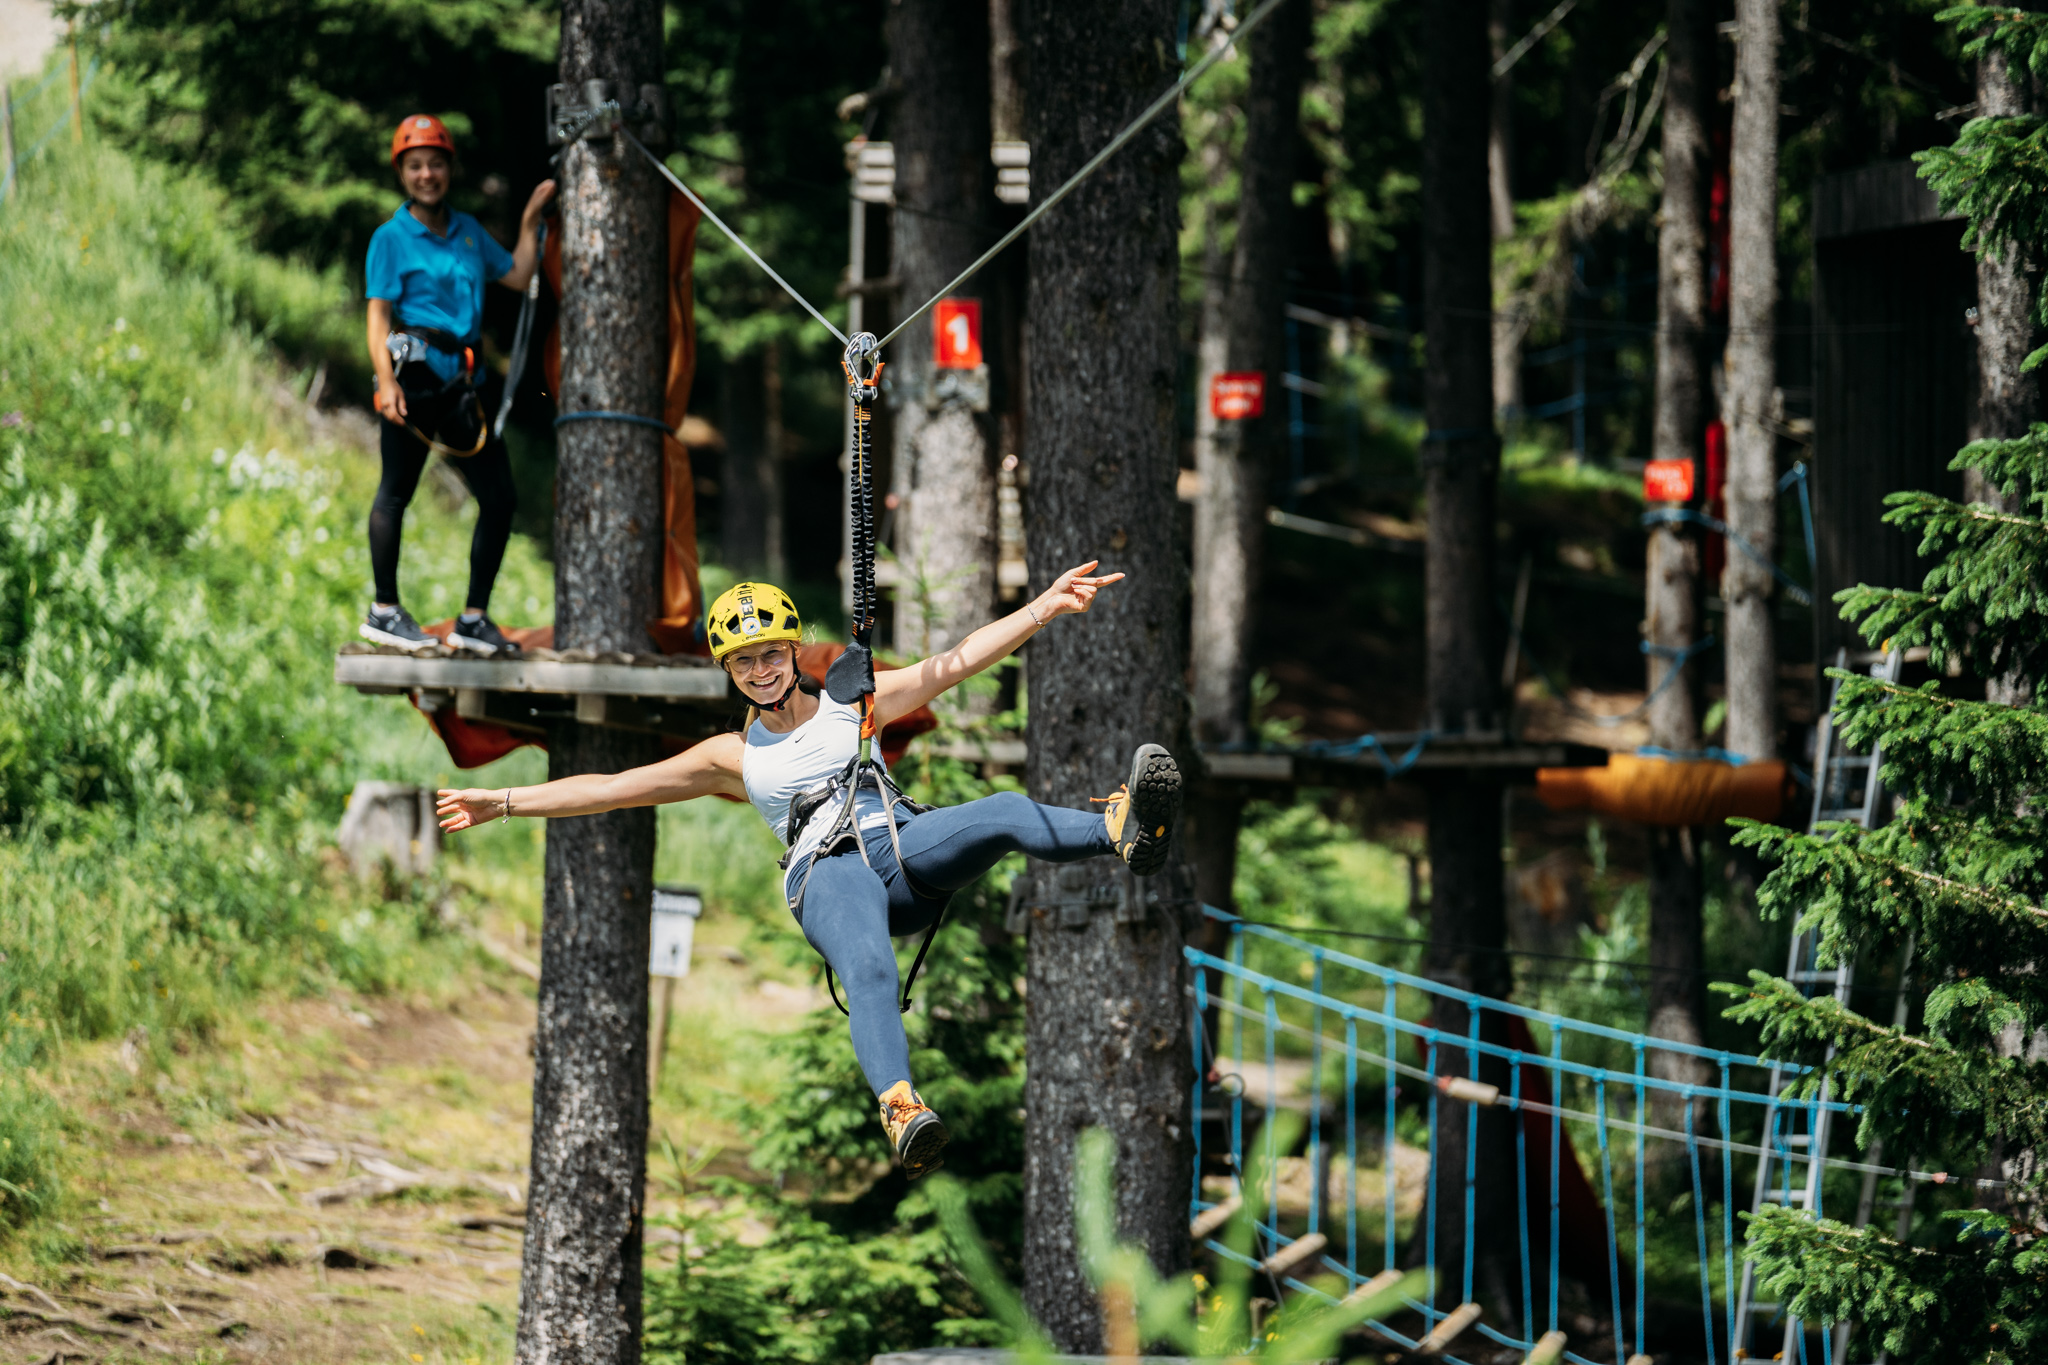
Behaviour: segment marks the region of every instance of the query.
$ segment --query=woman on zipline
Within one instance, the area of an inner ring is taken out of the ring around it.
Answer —
[[[438,794],[442,828],[451,832],[509,816],[574,816],[723,794],[751,801],[786,847],[784,893],[804,935],[846,986],[850,1030],[857,1058],[880,1104],[881,1119],[905,1172],[913,1179],[937,1167],[948,1133],[912,1087],[892,937],[916,933],[935,924],[951,894],[971,884],[1011,851],[1058,864],[1114,853],[1139,876],[1156,873],[1165,863],[1180,803],[1182,779],[1172,756],[1157,744],[1137,748],[1125,783],[1097,813],[1040,804],[1007,792],[941,810],[915,807],[878,783],[858,783],[850,809],[845,794],[861,749],[859,708],[835,701],[796,668],[802,628],[794,602],[774,585],[741,583],[720,596],[706,620],[711,651],[752,705],[745,728],[700,742],[671,759],[614,775],[583,775],[505,791],[443,790]],[[947,652],[874,676],[873,733],[1005,658],[1059,614],[1087,612],[1096,592],[1124,575],[1091,576],[1093,562],[1067,572],[1026,607],[977,630]]]
[[[372,642],[410,648],[435,642],[400,603],[397,579],[402,521],[431,451],[446,455],[478,501],[466,605],[445,643],[488,656],[520,652],[487,616],[490,594],[505,551],[516,503],[506,450],[485,419],[477,389],[477,353],[487,280],[523,292],[538,266],[538,231],[543,208],[556,189],[552,179],[538,184],[525,206],[516,247],[510,254],[470,215],[450,210],[446,202],[454,170],[454,142],[442,121],[427,114],[405,118],[393,136],[390,159],[408,199],[370,238],[366,268],[367,340],[375,374],[382,471],[368,526],[375,597],[359,633]]]

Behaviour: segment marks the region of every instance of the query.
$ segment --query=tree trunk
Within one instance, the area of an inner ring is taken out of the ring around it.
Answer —
[[[1488,178],[1490,235],[1495,243],[1513,238],[1515,227],[1512,181],[1512,113],[1513,79],[1511,71],[1492,79],[1488,129]],[[1506,413],[1521,407],[1521,326],[1512,315],[1504,291],[1497,290],[1494,299],[1492,377],[1495,412]],[[1487,27],[1491,62],[1499,62],[1511,43],[1512,0],[1490,0]]]
[[[953,0],[898,0],[888,7],[885,25],[891,68],[902,84],[891,118],[897,208],[892,220],[893,270],[904,309],[915,307],[951,281],[987,245],[995,175],[990,157],[991,65],[989,16],[986,7]],[[897,650],[920,657],[949,648],[988,620],[996,595],[995,465],[990,452],[991,418],[957,391],[942,397],[935,389],[933,324],[929,317],[907,331],[889,356],[895,381],[892,483],[899,497],[894,537],[901,570],[895,620]]]
[[[655,832],[652,808],[555,821],[548,826],[541,978],[537,1011],[532,1152],[516,1358],[525,1365],[559,1362],[637,1362],[640,1356],[644,1163],[648,1096],[648,938]],[[563,228],[562,403],[565,410],[603,409],[651,415],[661,412],[665,330],[665,219],[661,182],[623,138],[593,138],[568,147],[561,169]],[[626,423],[585,422],[561,428],[556,523],[556,640],[563,649],[650,650],[647,622],[657,617],[662,535],[662,452],[659,432]],[[563,10],[561,80],[579,94],[584,80],[609,79],[629,111],[662,77],[660,7],[650,0],[570,0]],[[550,778],[623,769],[659,758],[654,738],[566,723],[550,734]],[[659,145],[661,126],[635,123],[636,134]]]
[[[1708,0],[1668,0],[1668,83],[1663,119],[1664,183],[1658,239],[1659,294],[1653,459],[1689,461],[1695,468],[1694,488],[1704,492],[1704,439],[1709,398],[1706,333],[1708,323],[1707,252],[1715,46],[1713,12]],[[1649,1034],[1696,1044],[1703,1042],[1700,831],[1655,827],[1650,830],[1650,952],[1655,965],[1649,983]],[[1648,656],[1647,685],[1653,694],[1700,635],[1700,551],[1697,533],[1683,524],[1665,523],[1650,530],[1646,577],[1646,640],[1657,652]],[[1695,660],[1650,704],[1650,743],[1679,752],[1698,750],[1699,663]],[[1702,1063],[1655,1051],[1651,1068],[1664,1078],[1702,1085],[1710,1079]],[[1664,1127],[1677,1110],[1662,1102]]]
[[[1088,615],[1059,621],[1030,645],[1029,790],[1038,801],[1074,806],[1115,789],[1137,744],[1162,741],[1187,756],[1185,555],[1175,530],[1179,126],[1168,117],[1141,134],[1030,234],[1030,278],[1059,286],[1031,290],[1025,344],[1032,407],[1026,437],[1031,475],[1027,536],[1034,592],[1067,567],[1095,558],[1132,576],[1105,592]],[[1063,1351],[1101,1351],[1103,1320],[1072,1241],[1072,1162],[1078,1133],[1103,1126],[1117,1141],[1118,1231],[1168,1273],[1188,1264],[1188,1041],[1181,946],[1191,905],[1188,869],[1178,861],[1141,883],[1113,863],[1090,866],[1088,881],[1120,885],[1129,909],[1054,911],[1055,879],[1033,867],[1038,904],[1029,916],[1024,1270],[1027,1304]],[[1172,0],[1102,5],[1093,0],[1037,0],[1027,40],[1026,110],[1036,195],[1058,185],[1175,78]]]
[[[2021,364],[2036,344],[2033,310],[2034,289],[2022,250],[2008,245],[1997,258],[1982,255],[1977,262],[1978,294],[1977,350],[1979,384],[1969,433],[1971,440],[2021,437],[2042,415],[2038,375],[2022,371]],[[1977,86],[1980,116],[2013,117],[2035,112],[2026,74],[2011,72],[2007,53],[1991,48],[1978,59]],[[2034,688],[2022,671],[2015,669],[1988,679],[1987,699],[2014,705],[2029,704]],[[1966,474],[1965,496],[2013,513],[2022,509],[1974,469]]]
[[[1487,108],[1470,93],[1485,88],[1488,75],[1487,32],[1465,6],[1434,4],[1424,9],[1424,140],[1423,157],[1424,321],[1426,337],[1424,472],[1429,521],[1426,566],[1426,682],[1433,730],[1495,732],[1501,725],[1494,572],[1499,445],[1492,418]],[[1502,801],[1497,783],[1449,775],[1429,785],[1428,838],[1432,889],[1427,971],[1432,977],[1484,995],[1505,996],[1509,990],[1502,866]],[[1474,1128],[1463,1105],[1446,1102],[1437,1137],[1438,1170],[1451,1173],[1437,1203],[1436,1240],[1439,1306],[1476,1295],[1503,1322],[1518,1301],[1519,1265],[1513,1248],[1513,1132],[1503,1111],[1483,1109]],[[1476,1133],[1475,1282],[1465,1284],[1465,1202],[1458,1187]],[[1436,1027],[1461,1036],[1469,1025],[1465,1006],[1438,1001]],[[1443,1074],[1469,1074],[1468,1056],[1453,1046],[1438,1055]],[[1506,1070],[1486,1063],[1479,1068],[1486,1080],[1506,1086]],[[1424,1231],[1418,1228],[1410,1256],[1420,1255]],[[1487,1024],[1505,1038],[1497,1014]]]
[[[1737,0],[1738,42],[1730,181],[1729,335],[1725,362],[1729,460],[1725,492],[1728,527],[1756,550],[1755,558],[1730,539],[1723,578],[1727,699],[1727,748],[1752,759],[1776,757],[1777,749],[1775,586],[1769,566],[1777,547],[1776,436],[1774,431],[1776,259],[1779,93],[1777,0]]]
[[[1024,135],[1024,97],[1019,72],[1019,43],[1017,31],[1018,0],[988,0],[990,112],[992,139],[1008,141],[1021,140]]]

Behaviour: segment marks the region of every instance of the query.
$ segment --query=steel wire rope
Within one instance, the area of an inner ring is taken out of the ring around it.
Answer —
[[[904,316],[879,342],[883,347],[996,257],[1148,125],[1181,94],[1286,0],[1265,0],[1219,43],[1110,141],[969,266],[914,311]]]

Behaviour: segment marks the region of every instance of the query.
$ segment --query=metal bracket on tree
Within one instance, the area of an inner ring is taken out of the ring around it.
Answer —
[[[640,138],[646,141],[661,141],[667,122],[666,90],[659,84],[641,84],[630,108],[621,100],[617,83],[591,79],[575,87],[564,84],[551,85],[547,90],[545,119],[549,147],[558,149],[585,137],[607,138],[616,135],[626,123],[637,125]]]

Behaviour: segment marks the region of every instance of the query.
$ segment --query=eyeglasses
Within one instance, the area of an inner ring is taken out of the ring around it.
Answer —
[[[772,673],[787,663],[790,657],[786,650],[774,650],[769,652],[753,656],[730,655],[726,660],[726,667],[732,676],[739,678],[750,676],[757,672]]]

